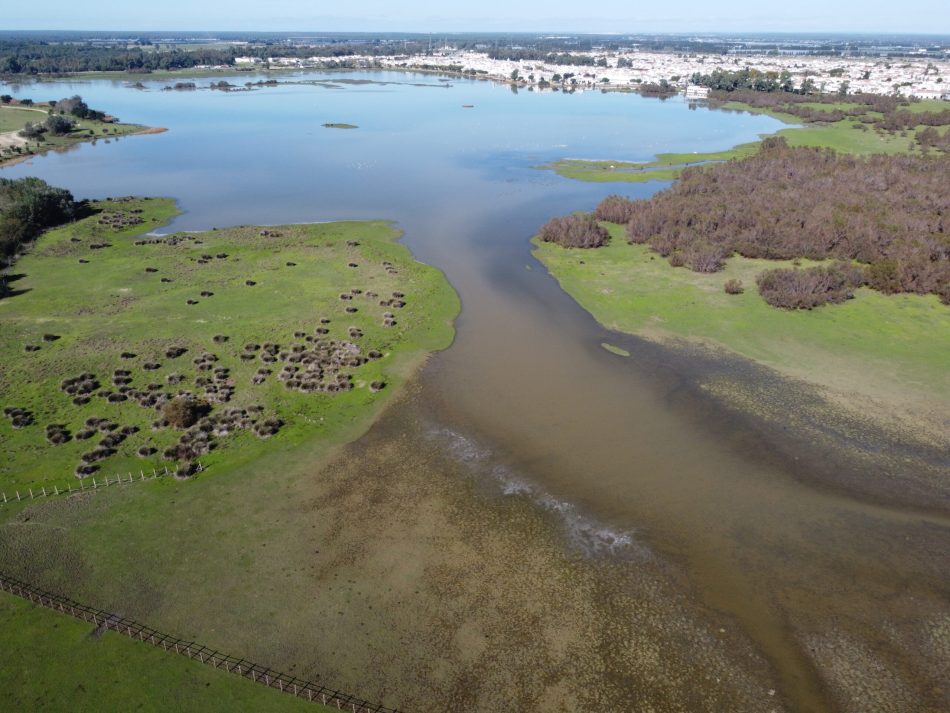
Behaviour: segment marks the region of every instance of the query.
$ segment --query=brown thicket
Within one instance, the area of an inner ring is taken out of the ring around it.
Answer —
[[[541,228],[539,235],[543,241],[556,243],[566,248],[596,248],[607,244],[609,237],[607,230],[601,226],[593,215],[587,214],[581,214],[552,219]]]
[[[631,243],[646,243],[662,255],[700,272],[716,271],[725,257],[734,253],[753,258],[780,259],[835,259],[865,263],[864,277],[869,285],[884,292],[934,293],[950,304],[950,159],[879,155],[861,158],[819,149],[789,148],[779,139],[749,159],[686,169],[677,183],[648,200],[628,201],[624,211],[610,198],[610,213],[629,215],[626,232]]]
[[[633,214],[632,201],[617,195],[611,195],[601,201],[595,209],[594,215],[597,220],[606,221],[619,224],[626,224],[631,218]]]
[[[853,289],[865,283],[862,272],[853,268],[846,263],[838,263],[829,267],[819,266],[802,269],[779,268],[766,271],[757,276],[756,280],[760,295],[771,306],[789,309],[810,309],[828,303],[839,303],[853,297]]]

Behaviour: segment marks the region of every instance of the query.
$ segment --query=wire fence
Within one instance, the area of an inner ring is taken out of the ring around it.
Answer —
[[[90,477],[79,479],[77,483],[69,482],[61,484],[46,485],[35,488],[14,489],[10,492],[0,491],[0,506],[7,504],[42,498],[65,496],[92,491],[114,486],[145,482],[167,477],[179,477],[179,471],[177,466],[173,471],[166,467],[162,470],[153,469],[151,473],[147,473],[141,470],[139,474],[129,472],[124,475],[118,473],[111,476]],[[199,461],[196,466],[199,473],[205,469]]]
[[[357,697],[285,674],[246,660],[237,658],[194,642],[177,638],[116,614],[86,606],[69,599],[44,591],[0,572],[0,589],[45,607],[93,624],[99,633],[109,630],[200,662],[252,680],[258,683],[315,703],[319,703],[353,713],[399,713],[394,709],[371,703]]]

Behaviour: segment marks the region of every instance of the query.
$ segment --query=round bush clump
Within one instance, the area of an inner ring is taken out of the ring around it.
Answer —
[[[74,472],[76,477],[80,479],[86,478],[98,471],[99,467],[97,465],[89,463],[84,463],[77,466]]]
[[[162,409],[163,420],[172,427],[182,429],[192,426],[211,411],[210,403],[192,397],[182,396],[173,399],[165,404]]]

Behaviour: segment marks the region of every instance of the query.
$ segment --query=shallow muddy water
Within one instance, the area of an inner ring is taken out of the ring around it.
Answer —
[[[531,256],[529,238],[549,216],[592,207],[605,195],[647,196],[665,184],[580,184],[532,167],[561,157],[648,160],[657,152],[720,150],[780,127],[767,117],[723,113],[621,94],[540,95],[485,83],[380,73],[330,76],[382,79],[385,84],[285,84],[252,92],[162,92],[162,82],[148,82],[144,93],[109,82],[65,82],[14,87],[12,92],[42,100],[79,93],[91,104],[131,121],[170,128],[166,134],[130,138],[43,157],[0,171],[1,176],[36,175],[85,197],[134,194],[174,196],[184,211],[170,229],[359,218],[391,218],[405,231],[405,241],[418,258],[443,269],[464,303],[454,346],[432,359],[417,379],[412,397],[400,401],[366,439],[393,444],[392,470],[411,478],[441,475],[448,460],[466,493],[504,510],[513,501],[537,509],[560,537],[566,559],[607,568],[611,587],[635,586],[644,560],[660,563],[667,585],[709,621],[731,620],[769,669],[751,668],[791,711],[938,710],[950,702],[939,672],[950,663],[950,484],[930,484],[927,508],[900,496],[902,470],[946,470],[946,452],[871,454],[834,434],[833,417],[804,385],[791,384],[748,363],[607,332],[574,303]],[[709,385],[753,394],[775,418],[739,411],[711,395]],[[379,451],[349,448],[346,467],[356,472],[378,468]],[[322,129],[323,122],[352,122],[360,129],[345,132]],[[395,457],[414,450],[441,454],[416,461]],[[688,658],[698,639],[685,637],[679,653]],[[602,342],[622,346],[629,358],[607,352]]]

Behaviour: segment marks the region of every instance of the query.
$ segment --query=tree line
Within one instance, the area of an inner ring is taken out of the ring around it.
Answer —
[[[9,266],[26,245],[35,240],[45,229],[80,218],[84,212],[85,203],[75,201],[69,190],[53,187],[35,176],[17,179],[0,178],[0,266]]]
[[[158,50],[146,47],[111,47],[88,43],[52,43],[32,41],[0,40],[0,74],[13,75],[60,74],[74,72],[99,71],[122,71],[145,72],[160,70],[187,69],[200,65],[229,65],[234,63],[235,49],[196,48],[187,50]]]

